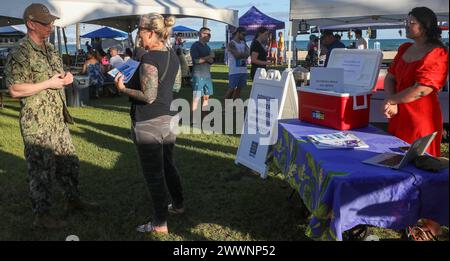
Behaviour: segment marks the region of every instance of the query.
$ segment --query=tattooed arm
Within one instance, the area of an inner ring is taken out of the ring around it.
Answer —
[[[180,90],[182,83],[182,75],[181,66],[179,66],[178,72],[177,72],[174,84],[173,90],[179,90],[175,92],[177,92]]]
[[[140,73],[141,83],[142,90],[136,90],[127,88],[123,85],[123,81],[121,76],[116,76],[116,86],[118,90],[135,99],[141,101],[145,102],[150,104],[154,102],[157,96],[158,88],[158,71],[156,67],[152,65],[148,64],[143,64],[140,69]]]
[[[434,91],[432,87],[420,85],[416,83],[416,84],[410,87],[405,89],[401,92],[389,95],[384,101],[383,106],[383,113],[386,118],[391,118],[395,116],[398,112],[398,104],[410,103],[428,95]]]
[[[432,93],[434,89],[433,88],[428,86],[420,85],[416,83],[412,86],[403,90],[403,91],[390,95],[387,100],[387,103],[392,104],[396,104],[409,103],[417,100]]]

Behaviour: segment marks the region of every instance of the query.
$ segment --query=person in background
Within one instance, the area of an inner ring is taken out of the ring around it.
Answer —
[[[110,63],[113,68],[117,68],[124,64],[124,60],[122,58],[118,53],[118,49],[116,47],[112,47],[109,49],[110,59]]]
[[[103,50],[101,38],[97,37],[92,40],[91,39],[92,47],[93,49],[99,52],[101,51],[99,50]]]
[[[248,75],[247,70],[247,65],[246,61],[250,54],[250,50],[245,41],[246,33],[246,29],[243,27],[238,27],[233,34],[233,39],[229,42],[227,52],[228,50],[228,54],[229,78],[229,83],[227,91],[225,95],[225,99],[236,99],[240,98],[241,89],[246,87]]]
[[[141,40],[140,46],[147,50],[140,59],[139,76],[132,84],[128,83],[128,89],[123,82],[123,76],[120,72],[115,79],[115,83],[118,90],[130,97],[131,103],[130,115],[132,124],[131,128],[132,138],[139,155],[141,169],[146,181],[153,202],[152,206],[153,217],[151,221],[137,227],[137,232],[148,233],[154,232],[166,234],[169,232],[167,222],[169,212],[181,215],[184,211],[182,187],[180,177],[174,159],[174,151],[176,139],[173,123],[177,126],[178,121],[174,113],[169,109],[173,98],[173,87],[181,84],[181,74],[178,59],[174,51],[165,45],[170,35],[171,28],[175,22],[175,18],[171,16],[165,18],[159,14],[152,13],[141,16],[138,29],[138,36]],[[169,205],[169,193],[173,203]]]
[[[179,56],[183,54],[184,56],[184,49],[183,51],[185,41],[182,38],[182,33],[178,33],[175,40],[174,49],[177,55]]]
[[[323,39],[322,41],[324,46],[326,46],[326,57],[324,65],[326,67],[328,63],[329,58],[333,49],[338,48],[345,48],[345,45],[338,39],[336,37],[331,30],[325,30],[322,34]]]
[[[390,66],[384,82],[384,88],[386,95],[382,108],[385,117],[389,119],[388,132],[393,135],[411,144],[417,139],[435,132],[438,133],[426,151],[433,156],[439,157],[441,152],[440,148],[443,129],[443,120],[437,92],[445,85],[448,73],[448,50],[439,39],[440,31],[437,25],[437,18],[434,12],[426,7],[415,7],[409,14],[405,22],[406,37],[413,40],[413,43],[406,43],[400,46],[394,60]],[[440,225],[429,217],[420,221],[416,226],[410,227],[408,232],[416,240],[432,240],[441,233]]]
[[[86,60],[83,66],[81,74],[87,74],[89,75],[89,79],[90,97],[95,99],[99,98],[99,89],[103,86],[104,82],[104,78],[103,74],[104,74],[103,68],[97,58],[97,54],[91,51],[87,53]]]
[[[278,43],[278,56],[279,64],[282,65],[283,65],[284,61],[285,43],[284,37],[282,32],[279,32],[278,34],[279,38]]]
[[[131,59],[132,55],[133,57],[133,53],[131,49],[132,48],[126,48],[125,50],[125,54],[123,59],[124,61],[125,62],[130,59]]]
[[[89,43],[89,41],[86,41],[85,43],[88,54],[90,51],[91,53],[93,48]]]
[[[108,57],[106,52],[102,49],[96,52],[98,61],[99,61],[101,65],[105,67],[105,69],[108,69],[110,65]]]
[[[268,61],[267,58],[267,52],[265,48],[264,47],[267,43],[268,42],[269,32],[267,28],[265,27],[259,27],[257,30],[253,40],[250,47],[251,65],[251,78],[253,81],[257,68],[266,68],[266,66],[272,64],[272,62]]]
[[[355,44],[357,49],[367,49],[368,47],[367,42],[362,36],[362,30],[358,29],[354,31],[355,33],[356,44]]]
[[[338,40],[341,41],[341,35],[337,33],[333,36]]]
[[[269,55],[270,59],[272,62],[272,63],[276,65],[277,63],[278,49],[278,45],[277,41],[276,36],[274,36],[271,32],[269,35],[269,51],[270,49]]]
[[[317,36],[312,34],[309,37],[309,41],[307,47],[307,55],[305,59],[305,60],[309,66],[310,67],[317,65],[318,57],[318,42],[319,40]]]
[[[102,71],[106,73],[107,72],[113,68],[111,66],[108,59],[107,54],[105,51],[101,50],[100,51],[96,51],[93,49],[95,52],[97,60],[98,60],[102,68]]]
[[[203,97],[203,102],[201,106],[201,111],[204,111],[204,109],[208,104],[209,96],[213,94],[213,84],[210,70],[211,66],[214,62],[215,55],[214,54],[208,45],[211,37],[211,30],[203,26],[199,31],[199,40],[192,45],[190,49],[190,53],[193,62],[192,81],[193,92],[192,111],[193,112],[197,111],[199,102],[201,97]]]
[[[175,44],[175,49],[178,48],[183,48],[184,44],[187,41],[183,40],[183,36],[182,38],[183,34],[182,33],[178,33],[176,37]]]
[[[316,35],[312,34],[309,37],[309,41],[307,46],[307,50],[310,51],[318,50],[317,49],[318,45],[318,41],[315,41],[319,38]]]
[[[183,84],[187,83],[189,84],[188,78],[190,77],[190,69],[185,55],[184,46],[185,40],[182,39],[182,33],[178,33],[175,41],[174,48],[176,54],[179,60],[182,73]]]

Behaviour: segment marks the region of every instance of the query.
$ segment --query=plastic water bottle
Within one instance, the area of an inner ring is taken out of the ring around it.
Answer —
[[[374,49],[379,50],[381,46],[380,47],[380,42],[376,41],[375,43],[374,41]]]

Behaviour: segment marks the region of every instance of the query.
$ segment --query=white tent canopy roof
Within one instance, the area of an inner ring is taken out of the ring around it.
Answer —
[[[368,23],[397,22],[402,21],[407,15],[412,8],[420,6],[426,6],[436,13],[440,21],[444,20],[448,22],[449,4],[449,0],[374,0],[370,1],[366,0],[290,0],[290,20],[293,20],[294,26],[298,26],[299,20],[304,20],[312,26],[323,26],[340,25],[352,23]]]
[[[24,9],[31,3],[42,3],[46,5],[52,13],[60,17],[54,24],[58,26],[66,26],[81,22],[97,24],[114,27],[126,31],[132,32],[135,28],[141,14],[155,12],[164,15],[173,15],[177,17],[188,17],[205,18],[237,26],[238,22],[238,15],[236,10],[216,8],[208,4],[193,0],[89,0],[14,0],[0,6],[0,25],[9,25],[23,23],[22,18]]]

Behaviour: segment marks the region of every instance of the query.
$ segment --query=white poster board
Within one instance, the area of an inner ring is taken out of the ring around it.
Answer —
[[[310,87],[315,89],[329,91],[340,91],[344,84],[344,68],[334,68],[316,67],[312,67],[310,74]]]
[[[240,141],[235,162],[237,164],[241,164],[259,173],[263,179],[267,177],[267,171],[266,160],[270,145],[276,143],[278,136],[278,119],[298,118],[298,100],[294,78],[291,69],[285,70],[281,76],[278,70],[273,70],[257,69],[252,87]]]

